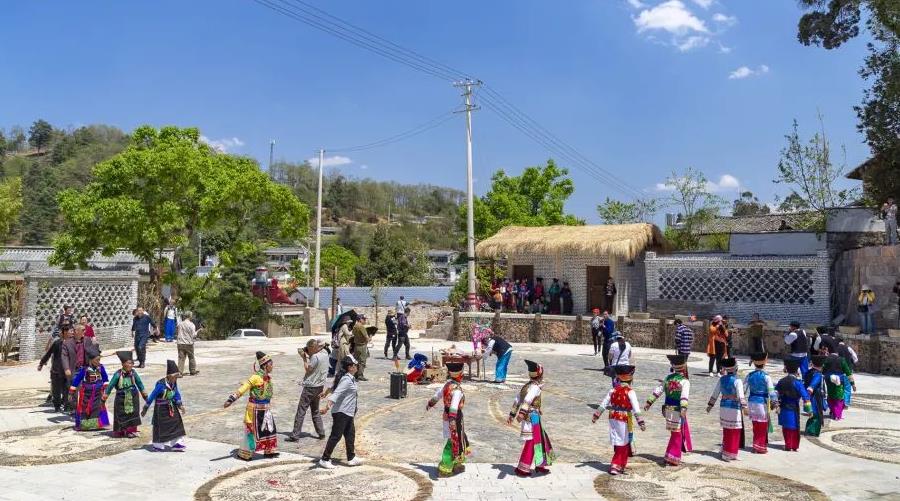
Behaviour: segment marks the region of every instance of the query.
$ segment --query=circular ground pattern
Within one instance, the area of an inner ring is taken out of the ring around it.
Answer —
[[[48,388],[25,388],[19,389],[0,390],[0,408],[4,409],[19,408],[26,408],[37,407],[43,404],[46,398],[49,393]]]
[[[676,468],[653,465],[629,466],[627,476],[599,475],[594,482],[596,491],[608,500],[679,500],[710,501],[714,500],[745,501],[773,500],[824,501],[828,499],[824,494],[813,487],[781,477],[756,471],[719,466],[697,465],[685,465]]]
[[[89,460],[120,453],[141,446],[145,442],[140,438],[130,439],[110,437],[109,432],[75,432],[71,426],[56,426],[31,428],[0,433],[0,466],[26,466],[65,463]]]
[[[823,431],[819,437],[809,437],[811,441],[824,448],[846,455],[882,462],[900,464],[900,430],[868,428],[847,428]]]
[[[852,394],[852,407],[859,407],[864,409],[897,414],[900,414],[900,396],[892,395],[866,394]]]
[[[197,501],[249,501],[330,500],[346,498],[349,493],[353,493],[352,499],[370,501],[423,501],[431,496],[432,484],[426,477],[405,469],[383,464],[367,464],[357,467],[339,466],[335,469],[327,470],[307,461],[281,461],[237,470],[215,478],[199,488],[194,496]]]

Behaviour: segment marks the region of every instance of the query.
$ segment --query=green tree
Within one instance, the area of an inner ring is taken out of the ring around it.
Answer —
[[[86,265],[88,258],[98,249],[106,255],[124,247],[151,265],[151,281],[158,285],[158,271],[164,263],[163,251],[189,243],[196,232],[224,231],[230,250],[250,240],[245,233],[248,228],[273,228],[284,238],[299,239],[307,232],[308,210],[287,188],[270,181],[253,160],[217,153],[201,141],[199,131],[194,128],[163,127],[160,131],[146,125],[134,130],[128,149],[93,168],[93,180],[81,190],[69,189],[59,195],[59,205],[66,222],[65,230],[53,240],[55,249],[51,262],[68,268]]]
[[[900,4],[895,0],[801,0],[800,4],[808,10],[801,18],[798,27],[798,40],[805,45],[818,45],[830,50],[859,35],[862,24],[873,40],[867,44],[868,53],[859,72],[860,76],[872,84],[865,90],[861,104],[855,107],[858,118],[858,129],[863,132],[872,151],[874,161],[864,174],[870,203],[877,206],[888,197],[900,198]]]
[[[370,286],[377,282],[385,286],[411,286],[426,285],[431,282],[429,263],[426,256],[426,250],[422,244],[401,231],[397,228],[386,225],[378,225],[369,244],[367,257],[357,266],[357,284],[365,286]]]
[[[0,245],[9,239],[10,235],[18,220],[23,205],[22,196],[22,183],[19,177],[4,180],[0,180]]]
[[[503,270],[499,267],[481,266],[476,266],[476,292],[479,297],[486,298],[490,298],[491,284],[494,279],[503,279],[505,275]],[[448,300],[451,305],[458,305],[467,299],[468,291],[468,270],[465,268],[451,290]],[[490,271],[494,270],[493,277]]]
[[[6,154],[8,149],[8,145],[6,137],[2,131],[0,131],[0,164],[4,163],[3,162],[3,158]]]
[[[792,200],[802,199],[810,212],[810,220],[802,224],[808,229],[824,230],[828,209],[845,206],[854,201],[858,194],[857,189],[841,189],[836,185],[843,180],[846,167],[845,154],[840,164],[835,165],[832,160],[830,143],[824,131],[824,125],[821,115],[818,116],[821,128],[805,145],[799,134],[797,121],[794,120],[791,132],[785,136],[788,145],[782,149],[778,167],[779,175],[773,182],[790,185]]]
[[[33,123],[29,130],[29,135],[28,140],[30,145],[35,148],[40,152],[43,148],[49,144],[53,136],[53,128],[50,123],[42,119],[39,119]]]
[[[770,214],[770,209],[767,205],[760,202],[751,191],[745,191],[740,194],[740,198],[733,201],[733,205],[732,216],[752,216]]]
[[[328,244],[321,249],[321,256],[322,264],[320,270],[320,279],[323,285],[328,287],[335,286],[351,286],[356,284],[356,272],[360,259],[348,249],[336,244]],[[313,275],[315,267],[315,258],[314,254],[309,258],[309,271],[303,272],[298,264],[291,267],[291,273],[299,283],[307,283],[307,275]],[[334,278],[334,270],[336,270],[336,282]]]
[[[671,193],[667,201],[667,205],[676,207],[680,212],[684,224],[679,228],[668,228],[666,234],[667,239],[678,249],[687,250],[692,250],[701,248],[702,241],[698,234],[699,228],[717,215],[725,204],[724,200],[710,191],[708,181],[704,173],[689,166],[683,175],[674,171],[666,180],[664,184]]]
[[[532,226],[563,225],[578,225],[584,222],[571,215],[565,214],[564,207],[565,203],[574,191],[574,184],[568,176],[568,170],[556,166],[552,159],[544,166],[528,167],[518,176],[509,176],[501,169],[492,176],[491,190],[483,196],[475,199],[474,206],[475,238],[480,239],[490,237],[502,228],[509,225]],[[465,231],[466,208],[463,204],[459,210],[461,227]]]
[[[605,202],[597,206],[598,215],[605,224],[625,224],[646,222],[650,221],[659,209],[657,199],[637,199],[632,202],[624,202],[611,199],[607,197]]]
[[[53,233],[59,226],[59,213],[56,201],[56,197],[61,185],[58,179],[59,173],[52,165],[39,161],[34,161],[27,169],[23,177],[23,207],[21,215],[22,242],[27,245],[47,245]]]
[[[24,130],[21,126],[12,126],[9,131],[9,148],[17,153],[21,152],[24,147],[26,142],[26,138]]]

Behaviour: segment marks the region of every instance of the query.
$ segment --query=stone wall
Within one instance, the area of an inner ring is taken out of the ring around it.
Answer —
[[[874,312],[876,330],[898,327],[898,297],[892,290],[894,285],[900,278],[900,246],[872,246],[848,251],[841,254],[835,263],[834,290],[835,316],[844,315],[846,324],[859,326],[859,315],[857,311],[857,298],[862,285],[869,285],[877,297]]]
[[[830,300],[829,261],[827,252],[823,251],[814,256],[734,256],[727,254],[677,254],[661,256],[649,251],[645,257],[648,309],[653,314],[691,313],[704,317],[725,312],[738,321],[749,321],[754,313],[760,313],[769,318],[786,323],[794,319],[804,322],[825,323],[830,320]]]
[[[131,346],[132,310],[137,306],[138,288],[138,272],[98,271],[46,271],[25,274],[25,309],[19,333],[19,359],[23,361],[33,360],[42,357],[48,338],[64,305],[74,306],[76,316],[86,314],[94,327],[97,339],[103,349],[107,350]]]
[[[454,317],[454,327],[449,340],[461,343],[469,342],[475,323],[490,324],[493,330],[509,341],[515,343],[542,343],[591,344],[589,318],[541,315],[455,312]],[[843,335],[844,339],[857,353],[860,359],[857,370],[870,373],[900,376],[900,339],[883,336]],[[619,316],[616,326],[633,346],[670,350],[674,350],[674,337],[675,327],[671,319],[635,319]],[[762,332],[766,348],[772,358],[784,358],[789,352],[782,338],[789,327],[774,321],[768,321]],[[752,341],[751,328],[745,325],[732,325],[733,338],[732,349],[736,355],[749,355],[752,351]],[[685,322],[694,332],[693,352],[705,353],[708,339],[708,322]],[[812,331],[816,325],[806,325],[805,329]]]
[[[418,303],[409,306],[411,311],[409,316],[410,326],[412,330],[423,330],[436,323],[442,318],[452,314],[453,308],[449,306],[434,305],[426,303]],[[310,328],[309,335],[328,331],[328,329],[332,316],[328,309],[319,309],[307,308]],[[370,325],[374,325],[375,319],[375,307],[369,306],[365,307],[345,307],[345,309],[352,309],[359,313],[366,315]],[[380,306],[378,310],[378,322],[379,332],[385,332],[384,319],[390,307]]]

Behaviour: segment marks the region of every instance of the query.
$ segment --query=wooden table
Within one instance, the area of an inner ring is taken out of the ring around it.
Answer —
[[[444,352],[441,356],[441,362],[442,366],[446,366],[447,363],[461,363],[468,366],[468,375],[469,379],[472,379],[472,363],[475,362],[476,366],[476,376],[482,376],[486,379],[486,370],[481,364],[483,357],[477,357],[473,354],[457,353],[448,354]]]

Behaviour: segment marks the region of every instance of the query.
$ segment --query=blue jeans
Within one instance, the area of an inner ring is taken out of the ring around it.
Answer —
[[[871,334],[874,332],[874,328],[873,313],[871,309],[867,312],[861,312],[860,315],[861,328],[861,332],[865,334]]]
[[[175,319],[166,319],[164,326],[164,332],[165,340],[170,341],[174,340],[176,332],[177,323]]]
[[[495,380],[499,382],[505,382],[508,367],[512,354],[512,348],[504,354],[498,357],[496,364],[495,371]]]

